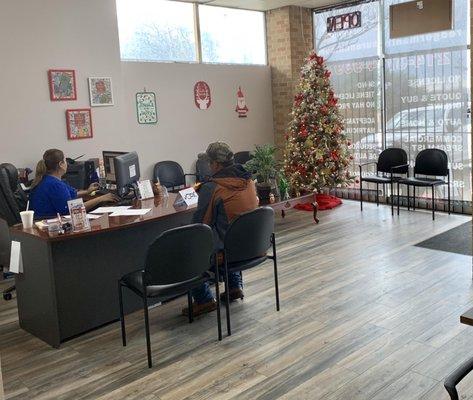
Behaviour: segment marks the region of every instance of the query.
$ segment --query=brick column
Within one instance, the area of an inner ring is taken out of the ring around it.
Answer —
[[[267,40],[268,62],[271,68],[272,83],[273,120],[274,126],[275,144],[279,147],[284,147],[284,134],[289,123],[295,89],[299,80],[300,69],[306,56],[313,47],[313,32],[312,11],[308,8],[293,6],[288,6],[266,12],[266,18]]]

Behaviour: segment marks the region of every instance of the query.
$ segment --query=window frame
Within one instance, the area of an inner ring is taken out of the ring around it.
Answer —
[[[193,7],[194,35],[195,55],[196,55],[195,60],[191,61],[169,60],[155,60],[133,59],[126,59],[121,57],[121,47],[120,50],[120,60],[123,62],[143,62],[166,63],[191,64],[216,65],[245,66],[258,66],[263,67],[268,66],[267,32],[267,23],[264,11],[253,10],[235,7],[207,4],[192,3]],[[254,63],[245,63],[217,62],[219,61],[211,62],[204,62],[202,56],[202,40],[201,27],[200,8],[201,6],[212,7],[216,7],[239,10],[256,12],[262,14],[263,24],[264,59],[264,63],[260,64]],[[118,32],[120,31],[118,18],[117,14]],[[172,2],[180,2],[175,0],[165,0]]]

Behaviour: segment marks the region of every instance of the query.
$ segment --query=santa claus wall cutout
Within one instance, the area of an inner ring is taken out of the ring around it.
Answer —
[[[243,93],[241,89],[241,87],[238,88],[237,97],[237,103],[235,111],[238,113],[238,117],[243,118],[247,117],[247,114],[249,110],[246,104],[246,101]]]

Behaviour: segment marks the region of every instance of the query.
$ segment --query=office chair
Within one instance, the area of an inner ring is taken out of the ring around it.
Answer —
[[[118,282],[118,289],[122,338],[122,344],[126,347],[126,336],[123,306],[122,288],[126,287],[142,298],[145,321],[145,328],[147,348],[148,366],[152,368],[152,363],[147,298],[153,298],[157,301],[163,301],[187,293],[189,312],[189,323],[193,322],[191,290],[212,279],[207,271],[211,268],[216,258],[214,254],[212,229],[207,225],[201,224],[194,224],[168,230],[161,234],[148,248],[144,269],[124,275]],[[218,284],[218,269],[214,268],[216,274],[215,279],[215,286],[217,301],[218,340],[222,340],[221,327],[219,291]]]
[[[407,178],[409,175],[407,154],[405,150],[400,148],[389,148],[382,151],[379,156],[377,162],[370,162],[359,165],[360,195],[360,207],[363,212],[363,182],[376,183],[376,202],[379,207],[379,184],[383,184],[383,192],[385,192],[385,185],[390,184],[391,200],[391,212],[394,216],[394,197],[393,186],[401,177],[393,175],[396,174],[406,174]],[[362,167],[372,164],[376,164],[376,175],[364,177],[362,175]]]
[[[274,232],[274,212],[272,208],[268,207],[261,207],[252,211],[244,213],[237,217],[230,225],[225,235],[224,242],[224,263],[223,267],[224,271],[224,276],[226,300],[227,334],[231,336],[230,310],[229,305],[230,301],[229,296],[228,276],[229,272],[240,272],[257,266],[269,259],[273,261],[275,285],[276,305],[277,312],[280,310],[277,265],[277,261],[275,237]],[[272,246],[272,255],[267,255],[267,251]]]
[[[410,211],[410,195],[409,190],[410,186],[413,186],[413,198],[414,196],[413,208],[415,211],[416,187],[431,187],[432,195],[431,194],[432,208],[432,219],[435,220],[435,198],[434,187],[441,185],[447,185],[448,197],[448,215],[451,211],[450,186],[450,172],[448,166],[448,157],[444,150],[436,149],[426,149],[419,152],[416,157],[414,169],[414,176],[410,178],[401,179],[397,181],[398,190],[397,191],[397,212],[399,216],[399,185],[403,184],[407,186],[407,206]],[[438,177],[447,177],[447,180],[436,178]],[[422,177],[418,177],[418,175],[423,175]]]
[[[241,152],[236,152],[234,155],[234,162],[237,164],[245,165],[247,161],[249,161],[252,157],[250,151],[239,151]]]
[[[19,213],[26,208],[27,200],[27,196],[21,187],[19,180],[18,171],[12,164],[4,163],[0,165],[0,217],[4,219],[8,226],[21,222],[21,219]],[[12,293],[15,289],[15,285],[4,290],[3,297],[6,301],[12,299]],[[10,246],[10,241],[7,245]]]
[[[155,164],[153,178],[156,183],[159,179],[160,184],[173,191],[177,190],[186,186],[186,176],[195,176],[195,174],[185,174],[180,164],[174,161],[162,161]]]

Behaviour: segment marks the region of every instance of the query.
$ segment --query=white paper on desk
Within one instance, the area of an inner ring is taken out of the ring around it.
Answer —
[[[108,207],[100,207],[90,212],[93,214],[97,214],[112,213],[131,208],[131,206],[112,206]]]
[[[151,211],[152,210],[148,208],[146,209],[129,209],[119,210],[111,214],[110,217],[125,216],[139,216],[144,215]]]
[[[23,273],[23,268],[21,250],[21,243],[16,241],[12,241],[11,245],[10,265],[9,270],[10,272],[20,274],[18,273]]]

